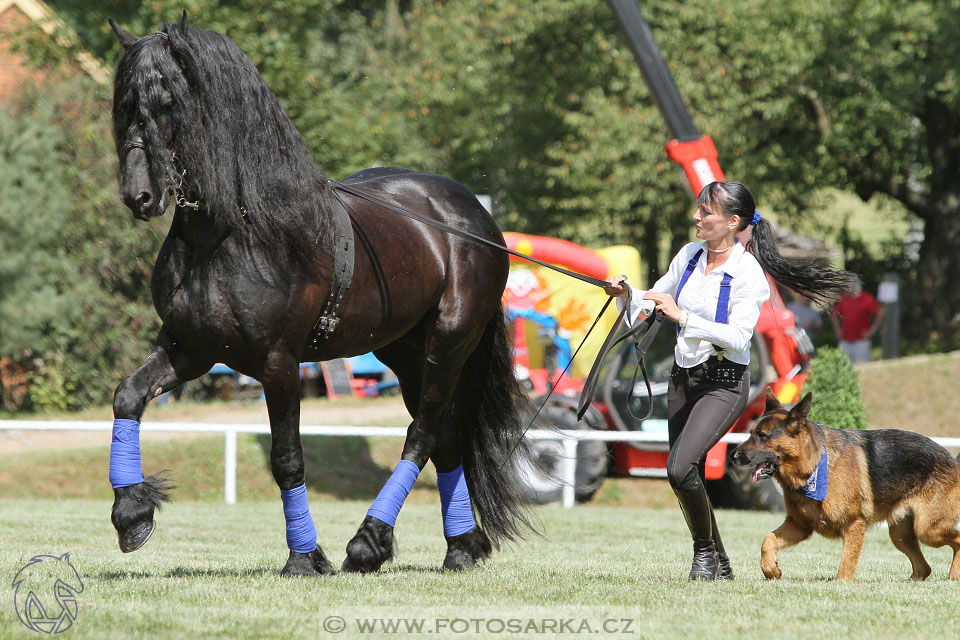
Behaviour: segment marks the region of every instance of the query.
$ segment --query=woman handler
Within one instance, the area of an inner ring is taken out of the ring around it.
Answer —
[[[776,248],[772,226],[756,211],[754,198],[745,186],[736,182],[712,182],[701,191],[693,217],[699,242],[687,244],[672,260],[668,272],[647,291],[633,291],[627,320],[632,324],[640,313],[648,315],[657,309],[676,324],[675,362],[670,377],[668,395],[669,456],[666,470],[693,539],[694,553],[690,580],[733,579],[733,572],[722,542],[699,468],[708,451],[722,438],[746,407],[749,393],[749,365],[751,339],[763,304],[770,292],[765,272],[780,284],[814,300],[831,300],[841,295],[847,285],[848,272],[831,269],[815,261],[787,262]],[[609,296],[622,297],[627,292],[621,279],[616,277],[605,291]],[[752,239],[744,247],[736,237],[752,225]]]

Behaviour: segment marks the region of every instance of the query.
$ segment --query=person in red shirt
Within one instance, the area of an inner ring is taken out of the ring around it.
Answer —
[[[848,292],[837,301],[831,314],[831,319],[836,333],[840,340],[840,348],[853,363],[869,362],[871,358],[871,339],[883,322],[884,308],[872,295],[862,290],[861,282],[857,279],[851,281]]]

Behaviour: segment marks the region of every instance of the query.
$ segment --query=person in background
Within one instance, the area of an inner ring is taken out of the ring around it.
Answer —
[[[630,292],[627,320],[632,325],[641,313],[647,315],[659,309],[676,327],[675,360],[668,385],[668,417],[669,453],[666,471],[693,540],[694,555],[689,580],[733,579],[733,572],[717,527],[700,468],[708,451],[722,438],[746,407],[749,395],[749,365],[751,341],[765,300],[770,292],[765,272],[777,282],[811,299],[831,302],[843,293],[849,274],[812,261],[793,263],[782,258],[776,245],[772,225],[756,211],[753,196],[745,186],[736,182],[713,182],[701,190],[693,216],[698,242],[686,244],[672,260],[667,273],[647,291],[636,291],[618,276],[604,289],[622,309]],[[751,239],[743,246],[736,235],[752,228]]]
[[[871,358],[871,339],[883,323],[884,315],[884,308],[872,295],[863,290],[859,278],[851,278],[846,292],[836,303],[830,315],[841,349],[853,363],[869,362]]]
[[[794,314],[794,319],[796,326],[804,330],[804,331],[812,341],[823,325],[821,313],[811,305],[809,300],[798,295],[790,293],[791,301],[785,307]]]

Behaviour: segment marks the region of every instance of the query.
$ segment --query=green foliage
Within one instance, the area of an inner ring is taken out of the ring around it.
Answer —
[[[866,414],[861,399],[861,394],[856,372],[847,356],[837,347],[824,347],[819,349],[811,365],[809,378],[804,387],[804,393],[811,392],[813,403],[808,419],[831,428],[840,428],[863,429],[867,427]]]
[[[690,236],[690,201],[662,147],[671,137],[607,4],[601,0],[460,0],[448,3],[423,0],[236,0],[49,1],[79,37],[79,44],[27,32],[17,49],[52,71],[85,46],[112,67],[122,52],[106,22],[112,16],[135,34],[151,33],[186,10],[193,26],[226,32],[249,55],[309,144],[321,169],[336,179],[368,166],[405,166],[449,175],[494,199],[495,214],[504,228],[557,236],[591,245],[622,243],[637,245],[652,276]],[[899,246],[871,256],[850,236],[843,238],[849,264],[871,279],[888,268],[899,271],[908,300],[902,324],[917,343],[960,344],[960,255],[960,182],[954,178],[960,162],[960,75],[960,0],[903,2],[879,0],[717,2],[713,0],[658,0],[641,4],[696,125],[715,139],[726,176],[749,184],[762,209],[775,209],[793,224],[840,231],[844,223],[818,215],[824,186],[856,191],[865,200],[878,192],[898,201],[927,225],[918,263],[901,260]],[[149,274],[167,219],[135,225],[116,197],[115,160],[109,125],[109,89],[53,74],[54,84],[0,114],[0,353],[20,357],[26,346],[46,362],[59,362],[74,407],[106,399],[116,380],[138,364],[159,324],[150,306]]]
[[[56,126],[51,105],[41,103],[31,115],[18,118],[0,110],[0,214],[0,318],[0,355],[19,355],[23,346],[43,351],[52,346],[52,335],[68,328],[70,323],[70,304],[64,284],[70,269],[61,241],[61,234],[70,206],[70,192],[65,183],[65,171],[49,160],[56,156],[65,136]]]
[[[58,411],[64,411],[74,408],[78,405],[72,397],[76,389],[76,384],[65,377],[62,363],[50,363],[43,365],[29,375],[29,394],[31,408],[39,412]]]
[[[139,365],[160,325],[150,303],[149,282],[151,266],[162,238],[158,230],[169,222],[134,225],[130,214],[120,205],[116,193],[116,169],[107,103],[97,98],[99,88],[90,80],[75,78],[48,85],[42,90],[24,90],[10,110],[0,112],[0,235],[0,356],[34,359],[42,363],[31,379],[30,401],[34,409],[74,409],[108,401],[121,377]]]

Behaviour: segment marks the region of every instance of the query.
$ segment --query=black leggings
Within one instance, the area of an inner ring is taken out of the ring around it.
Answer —
[[[703,365],[685,370],[675,364],[671,373],[668,391],[668,429],[670,449],[667,464],[668,479],[675,490],[695,490],[703,480],[699,469],[707,453],[725,434],[745,409],[749,395],[749,374],[745,369],[739,381],[727,382],[713,382],[706,380]]]

